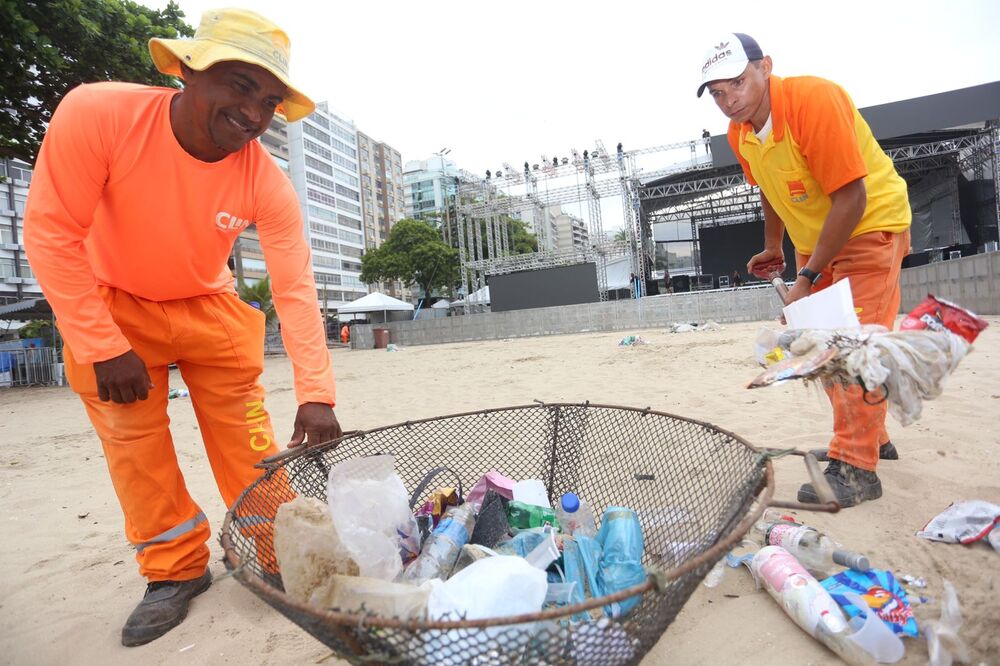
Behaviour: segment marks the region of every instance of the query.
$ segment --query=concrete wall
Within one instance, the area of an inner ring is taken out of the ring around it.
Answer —
[[[665,326],[674,322],[702,322],[709,320],[725,323],[774,319],[780,313],[776,297],[770,286],[754,288],[673,294],[628,300],[449,317],[435,319],[389,323],[390,341],[401,346],[600,331],[620,331]],[[908,312],[929,293],[951,300],[980,314],[1000,315],[1000,253],[988,253],[906,269],[902,273],[902,312]],[[356,325],[352,332],[352,347],[362,349],[374,348],[372,325]]]
[[[902,312],[908,312],[929,294],[949,300],[982,315],[1000,315],[1000,252],[991,252],[902,270]]]
[[[780,313],[777,299],[770,285],[759,288],[721,291],[696,292],[649,297],[639,300],[627,300],[449,317],[439,319],[389,323],[390,341],[401,346],[599,331],[629,331],[633,329],[664,326],[674,322],[702,322],[710,319],[719,322],[754,321],[772,319]],[[362,349],[374,348],[374,340],[371,325],[355,325],[352,337],[352,347]]]

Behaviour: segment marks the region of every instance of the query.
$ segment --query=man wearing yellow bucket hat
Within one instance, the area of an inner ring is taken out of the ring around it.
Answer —
[[[69,92],[54,114],[38,157],[25,217],[25,248],[65,339],[65,370],[99,436],[140,570],[149,582],[145,596],[123,627],[122,644],[139,646],[160,636],[184,620],[191,599],[210,585],[207,520],[186,490],[167,423],[168,365],[177,364],[189,391],[215,478],[227,507],[258,474],[253,465],[278,450],[259,379],[263,366],[264,314],[237,299],[227,261],[236,237],[247,225],[256,225],[265,255],[285,346],[293,364],[298,407],[290,446],[319,443],[342,435],[334,411],[335,387],[298,200],[290,183],[257,140],[277,112],[294,122],[311,113],[315,104],[291,84],[288,74],[290,42],[283,30],[253,12],[229,9],[206,12],[193,40],[150,39],[150,53],[159,70],[185,79],[183,91],[124,83],[85,84]]]

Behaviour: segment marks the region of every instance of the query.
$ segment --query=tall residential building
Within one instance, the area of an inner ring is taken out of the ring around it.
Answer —
[[[559,219],[566,215],[558,204],[540,209],[531,208],[520,211],[521,220],[525,223],[530,231],[536,235],[539,251],[550,251],[562,248],[559,242]]]
[[[440,156],[436,156],[425,160],[408,161],[403,170],[403,180],[406,217],[416,219],[431,217],[437,219],[455,194],[455,179],[463,174],[453,162]]]
[[[589,237],[589,231],[583,220],[578,217],[560,210],[555,217],[555,224],[557,231],[557,239],[556,248],[561,251],[570,249],[583,250],[587,249],[590,244]]]
[[[252,286],[267,275],[263,254],[256,225],[252,224],[242,231],[235,244],[232,252],[233,270],[238,282],[241,280],[247,284]],[[287,123],[276,115],[272,120],[270,126],[260,138],[261,143],[284,173],[289,176],[289,159],[290,155],[288,142]]]
[[[364,245],[356,127],[330,110],[326,102],[321,102],[314,113],[301,121],[287,125],[289,148],[289,171],[301,205],[307,238],[312,249],[313,269],[317,285],[317,300],[322,308],[331,309],[366,295],[369,289],[360,281],[361,261]]]
[[[387,144],[376,141],[359,130],[358,135],[358,147],[361,178],[362,208],[365,230],[365,245],[368,249],[380,247],[389,236],[392,226],[405,216],[404,195],[401,157],[399,152]],[[398,299],[410,301],[411,291],[398,281],[376,285],[377,289]]]
[[[0,158],[0,306],[28,299],[42,298],[41,289],[30,267],[24,250],[23,229],[24,208],[32,175],[32,169],[30,165],[20,161]]]
[[[365,234],[365,243],[368,248],[379,247],[386,239],[392,226],[406,215],[404,200],[403,174],[400,153],[389,145],[375,140],[359,130],[358,137],[359,161],[361,174],[362,208],[364,214]]]

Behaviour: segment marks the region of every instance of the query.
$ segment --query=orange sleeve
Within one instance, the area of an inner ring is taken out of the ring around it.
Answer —
[[[37,159],[25,212],[24,241],[30,264],[58,320],[60,332],[79,363],[93,363],[113,358],[130,350],[131,346],[114,321],[98,290],[95,276],[84,245],[106,182],[115,138],[115,122],[106,106],[84,85],[69,92],[58,106],[50,122]]]
[[[273,183],[270,193],[258,200],[258,210],[255,218],[268,272],[271,278],[272,296],[281,326],[282,339],[293,366],[297,403],[315,402],[336,405],[334,377],[330,355],[326,345],[326,334],[317,300],[317,292],[311,264],[311,252],[305,238],[299,202],[291,183],[267,158],[265,187]]]
[[[834,83],[820,79],[813,79],[797,94],[789,97],[790,104],[788,120],[810,172],[819,184],[824,193],[828,195],[855,180],[865,177],[868,173],[856,135],[854,106],[845,91]]]
[[[749,165],[739,151],[740,135],[740,125],[731,121],[728,131],[727,138],[730,146],[741,166],[746,180],[749,185],[756,186],[757,183],[753,176]]]

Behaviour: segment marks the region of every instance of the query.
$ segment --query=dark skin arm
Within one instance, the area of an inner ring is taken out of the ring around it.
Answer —
[[[816,272],[822,272],[845,245],[864,214],[867,202],[866,190],[863,179],[857,179],[830,194],[832,206],[824,223],[815,250],[804,267]],[[807,278],[800,275],[786,297],[786,305],[811,294],[812,285]]]
[[[288,444],[288,448],[295,448],[304,445],[308,448],[341,437],[343,433],[332,406],[327,404],[309,402],[299,406],[295,419],[292,438]]]
[[[767,199],[762,190],[760,196],[765,222],[764,239],[764,250],[754,255],[747,264],[747,272],[767,280],[769,271],[783,272],[785,263],[782,246],[785,228],[782,221]]]
[[[99,399],[106,402],[110,400],[116,403],[127,404],[148,398],[149,389],[153,386],[144,362],[132,349],[127,352],[108,360],[94,363]]]
[[[105,361],[94,363],[99,399],[106,402],[111,401],[121,404],[129,404],[139,400],[146,400],[153,385],[144,362],[132,349],[131,350],[119,356]],[[293,434],[288,446],[292,448],[304,445],[308,447],[342,437],[342,429],[331,406],[323,403],[304,403],[298,408],[294,423]]]

